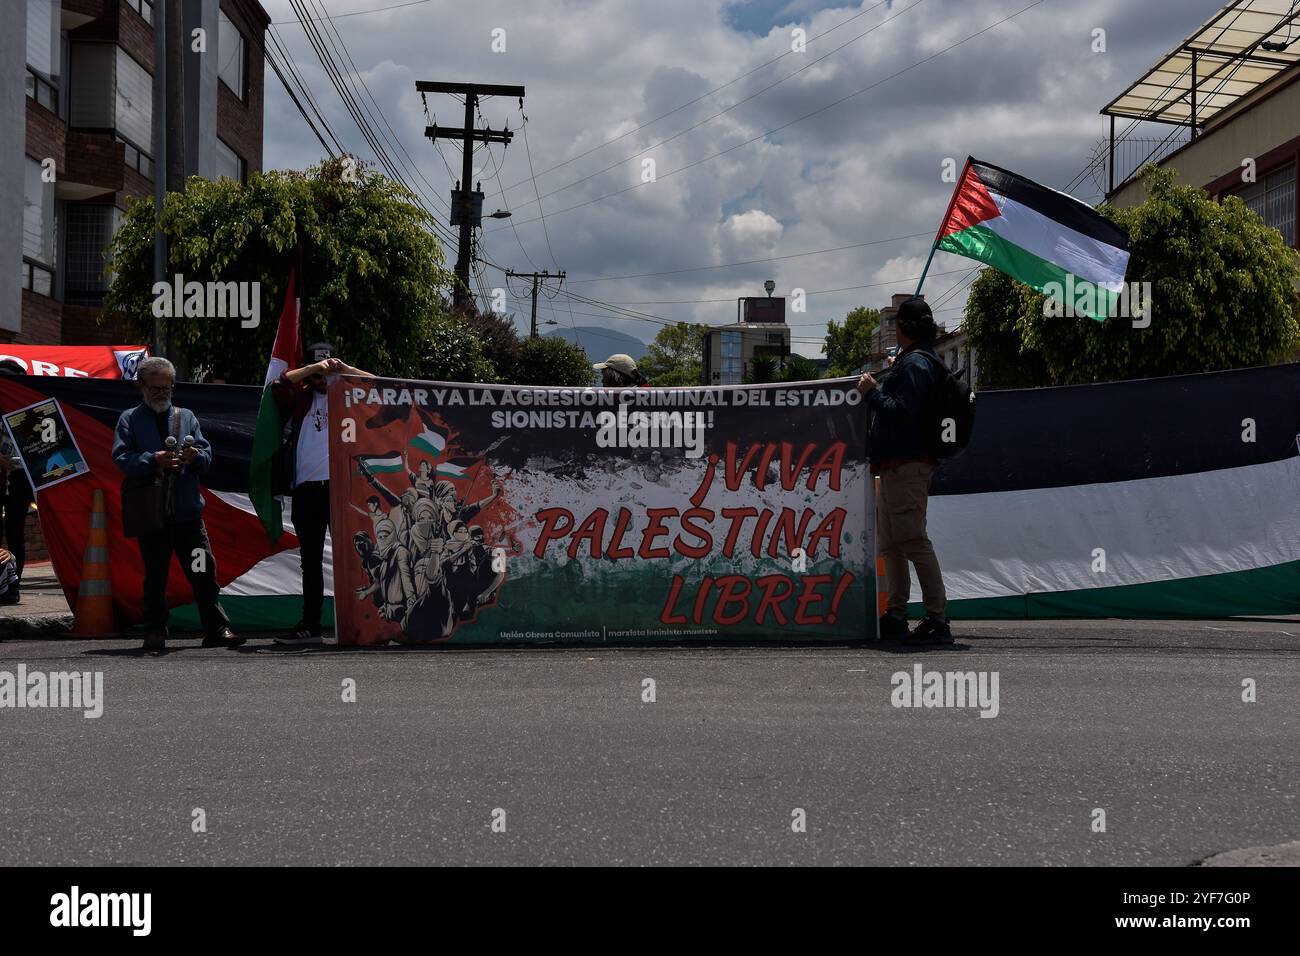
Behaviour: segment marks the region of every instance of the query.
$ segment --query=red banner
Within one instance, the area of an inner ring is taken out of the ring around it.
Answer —
[[[147,347],[139,345],[89,346],[10,345],[0,345],[0,361],[10,360],[18,363],[26,374],[37,376],[83,377],[113,379],[134,379],[136,365],[149,354]]]

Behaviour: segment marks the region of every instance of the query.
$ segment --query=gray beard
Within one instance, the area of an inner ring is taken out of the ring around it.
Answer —
[[[171,399],[151,400],[147,398],[143,401],[151,410],[157,414],[161,414],[167,412],[171,407]]]

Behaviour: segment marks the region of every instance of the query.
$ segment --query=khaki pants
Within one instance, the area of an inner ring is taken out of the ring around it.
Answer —
[[[935,466],[921,462],[907,462],[881,474],[877,502],[877,546],[884,560],[888,583],[887,611],[905,615],[910,591],[909,561],[915,565],[926,613],[944,618],[947,602],[939,562],[926,531],[926,519],[929,488]]]

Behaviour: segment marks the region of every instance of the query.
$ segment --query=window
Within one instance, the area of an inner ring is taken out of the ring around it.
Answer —
[[[80,42],[71,45],[69,87],[69,126],[74,129],[111,132],[117,140],[126,144],[124,163],[146,176],[153,177],[153,160],[146,146],[152,143],[152,76],[121,48],[108,43]]]
[[[47,266],[54,266],[54,217],[55,183],[43,181],[41,163],[27,156],[25,172],[23,236],[23,255]]]
[[[120,135],[116,135],[115,139],[124,144],[124,164],[140,173],[144,176],[152,179],[154,166],[151,154],[143,151]]]
[[[132,9],[137,13],[148,23],[152,25],[154,21],[153,8],[153,4],[154,0],[125,0],[126,5]]]
[[[105,272],[107,244],[119,224],[121,214],[114,206],[88,203],[67,203],[66,208],[66,247],[65,301],[72,304],[94,306],[102,305],[104,294],[108,286],[108,277]]]
[[[1296,168],[1294,162],[1232,193],[1237,196],[1262,219],[1265,224],[1281,232],[1288,246],[1296,246],[1295,225],[1295,178]]]
[[[22,288],[50,297],[53,291],[53,272],[55,264],[55,183],[42,181],[42,164],[27,156],[25,165],[22,264]]]
[[[114,128],[127,141],[137,145],[152,143],[152,104],[153,92],[151,75],[121,47],[116,47],[115,119]]]
[[[742,334],[738,331],[722,331],[721,336],[721,384],[740,384],[743,376],[743,365]]]
[[[225,177],[237,182],[244,182],[246,174],[246,161],[229,147],[218,137],[216,153],[216,178]]]
[[[27,95],[57,115],[58,111],[58,93],[60,66],[60,13],[58,0],[27,0],[26,45],[26,60],[27,68],[25,85]]]
[[[247,91],[246,74],[247,58],[246,41],[243,35],[223,11],[219,11],[217,55],[218,54],[218,76],[225,84],[241,101],[246,99]]]
[[[111,44],[78,42],[70,44],[69,69],[69,125],[74,128],[101,130],[111,130],[114,126],[115,47]]]

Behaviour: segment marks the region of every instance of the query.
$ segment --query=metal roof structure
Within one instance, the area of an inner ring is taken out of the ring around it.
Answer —
[[[1300,61],[1300,0],[1232,0],[1209,20],[1167,54],[1141,78],[1101,110],[1102,115],[1189,126],[1195,130]]]

